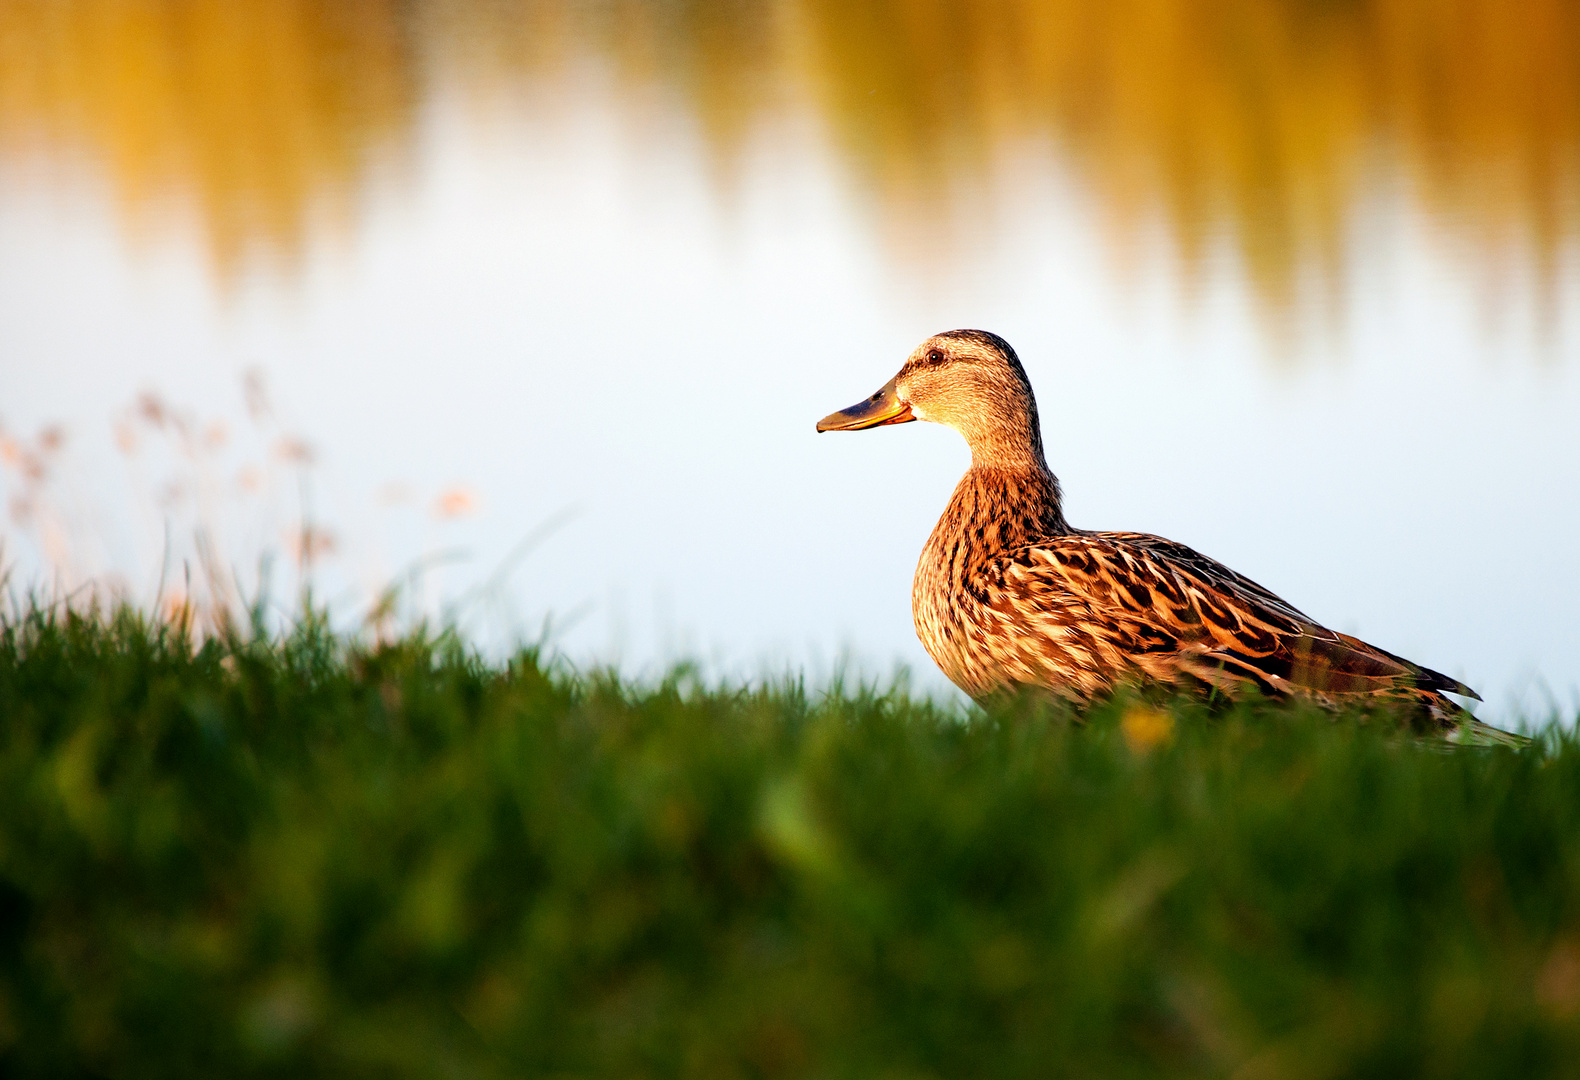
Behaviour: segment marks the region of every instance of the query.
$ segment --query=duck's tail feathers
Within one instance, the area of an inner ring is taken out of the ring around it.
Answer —
[[[1457,703],[1435,692],[1427,700],[1427,706],[1434,719],[1441,727],[1446,741],[1462,746],[1489,747],[1493,746],[1524,747],[1531,741],[1527,736],[1499,728],[1477,719]]]

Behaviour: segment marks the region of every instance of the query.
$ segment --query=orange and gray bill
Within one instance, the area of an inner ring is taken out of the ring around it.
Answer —
[[[818,422],[816,431],[857,430],[878,426],[908,422],[915,419],[908,404],[898,398],[896,388],[897,377],[888,382],[877,392],[867,399],[846,409],[830,414]]]

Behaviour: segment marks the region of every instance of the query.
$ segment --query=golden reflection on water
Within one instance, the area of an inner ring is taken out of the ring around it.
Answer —
[[[853,17],[838,0],[806,0],[826,49],[827,113],[841,125],[849,152],[867,154],[874,172],[914,183],[941,162],[957,174],[1011,138],[1049,139],[1071,156],[1106,203],[1122,215],[1162,204],[1188,247],[1200,243],[1206,227],[1221,217],[1235,227],[1255,267],[1274,273],[1304,247],[1332,236],[1334,223],[1353,203],[1366,168],[1377,154],[1395,154],[1429,208],[1455,220],[1476,220],[1498,231],[1517,226],[1549,245],[1574,228],[1580,124],[1580,9],[1561,0],[1375,0],[1371,3],[1309,0],[1032,0],[1000,5],[892,3],[884,16]],[[859,107],[868,70],[884,73],[876,107]]]
[[[418,83],[397,0],[0,0],[0,155],[10,160],[36,154],[92,161],[107,172],[124,214],[134,226],[148,227],[175,204],[194,207],[217,263],[230,269],[244,253],[262,247],[289,254],[315,224],[332,224],[373,163],[374,150],[397,148],[411,126]]]
[[[983,199],[995,169],[1013,155],[1047,150],[1081,181],[1121,236],[1161,212],[1188,262],[1225,230],[1266,295],[1279,300],[1305,262],[1335,265],[1350,218],[1379,176],[1400,178],[1416,204],[1476,255],[1526,249],[1549,279],[1557,249],[1574,238],[1580,218],[1580,6],[1564,0],[889,0],[857,4],[844,0],[604,0],[6,0],[0,4],[0,156],[79,155],[102,163],[132,221],[181,198],[194,204],[222,267],[256,246],[288,250],[365,186],[379,162],[399,162],[413,133],[418,103],[438,80],[531,109],[555,109],[555,96],[526,90],[564,82],[587,61],[611,72],[620,103],[640,115],[658,95],[690,112],[720,164],[735,162],[766,121],[808,106],[890,233],[922,232],[960,204]]]

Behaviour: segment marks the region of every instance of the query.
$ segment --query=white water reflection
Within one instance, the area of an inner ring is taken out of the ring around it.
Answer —
[[[676,136],[642,146],[596,98],[550,127],[482,123],[452,97],[431,98],[409,176],[366,197],[354,244],[314,246],[293,281],[258,278],[221,297],[205,273],[200,243],[126,240],[107,194],[10,173],[0,194],[0,417],[14,435],[62,421],[71,438],[54,497],[73,508],[76,573],[118,569],[146,596],[159,573],[158,513],[135,507],[113,421],[145,388],[243,431],[242,373],[261,368],[287,426],[315,443],[312,505],[341,541],[320,569],[320,589],[350,613],[421,556],[463,548],[469,559],[433,568],[423,580],[431,609],[488,578],[522,537],[562,512],[573,514],[506,577],[497,603],[469,608],[470,627],[491,640],[536,631],[546,615],[581,613],[556,639],[571,656],[647,670],[686,654],[738,673],[808,663],[822,671],[844,650],[880,671],[901,660],[930,688],[945,685],[911,632],[908,584],[916,556],[968,456],[955,435],[927,425],[816,437],[815,419],[872,392],[924,335],[957,325],[992,328],[1019,348],[1040,398],[1049,454],[1076,525],[1154,531],[1193,545],[1259,580],[1326,623],[1464,679],[1484,692],[1492,718],[1573,705],[1580,686],[1580,578],[1572,541],[1580,527],[1580,345],[1567,252],[1558,318],[1541,323],[1527,282],[1489,303],[1488,277],[1444,250],[1402,197],[1381,192],[1357,224],[1336,321],[1294,327],[1275,360],[1261,309],[1226,253],[1187,291],[1162,248],[1116,263],[1090,203],[1074,188],[1006,182],[1010,208],[966,247],[921,251],[899,268],[878,247],[828,154],[795,130],[765,145],[722,210],[702,151]],[[233,561],[279,545],[282,522],[227,511]],[[449,521],[431,512],[440,492],[475,494],[477,513]],[[36,570],[41,558],[12,528],[7,555]],[[226,470],[247,456],[244,440],[229,445]],[[271,505],[295,513],[289,489]]]

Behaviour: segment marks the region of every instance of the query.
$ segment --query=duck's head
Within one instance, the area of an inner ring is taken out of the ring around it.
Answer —
[[[936,422],[960,431],[970,445],[976,466],[1043,463],[1038,413],[1029,380],[1011,345],[995,334],[979,330],[953,330],[929,338],[912,353],[896,376],[868,399],[819,420],[817,431],[852,430],[919,420]]]

